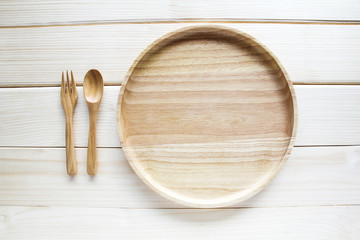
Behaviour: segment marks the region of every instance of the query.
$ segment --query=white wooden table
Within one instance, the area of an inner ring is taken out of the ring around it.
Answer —
[[[360,239],[360,85],[360,2],[356,0],[306,1],[267,1],[263,0],[241,1],[177,1],[163,0],[154,2],[142,0],[132,1],[63,1],[53,0],[39,1],[1,0],[0,5],[0,239],[241,239]],[[120,147],[117,133],[115,113],[118,92],[123,78],[131,63],[146,46],[167,32],[194,24],[217,24],[239,29],[253,36],[268,47],[282,62],[294,84],[298,100],[299,116],[298,135],[292,155],[280,173],[266,189],[246,202],[224,209],[188,209],[160,197],[141,182],[129,166]],[[97,176],[91,179],[86,173],[86,152],[88,128],[88,113],[81,86],[84,75],[90,68],[97,68],[102,72],[106,85],[98,119],[98,158],[100,162]],[[65,172],[65,117],[60,101],[60,89],[61,71],[72,69],[78,84],[79,98],[74,117],[76,153],[78,164],[78,175],[71,179]]]

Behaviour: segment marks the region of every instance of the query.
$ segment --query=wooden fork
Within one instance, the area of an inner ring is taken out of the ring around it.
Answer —
[[[61,102],[64,109],[66,120],[66,159],[67,173],[70,175],[77,175],[77,164],[75,159],[74,144],[72,133],[72,125],[73,113],[78,97],[76,89],[76,84],[71,70],[71,83],[70,83],[68,71],[66,73],[67,76],[66,85],[64,79],[64,72],[62,72],[61,93]]]

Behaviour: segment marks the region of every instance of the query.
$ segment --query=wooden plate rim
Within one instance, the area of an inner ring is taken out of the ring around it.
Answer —
[[[149,186],[153,190],[162,196],[174,202],[191,207],[200,208],[207,208],[224,207],[247,200],[265,188],[266,185],[271,182],[273,178],[277,175],[284,165],[289,157],[294,146],[297,132],[298,120],[298,114],[297,101],[293,85],[289,78],[288,74],[276,56],[271,51],[252,36],[236,29],[217,25],[195,25],[181,28],[168,33],[159,38],[152,43],[145,49],[143,50],[130,67],[121,86],[118,99],[116,114],[118,133],[121,146],[130,165],[139,178]],[[140,60],[154,47],[165,40],[187,31],[194,31],[207,30],[218,30],[227,31],[242,37],[256,46],[264,50],[264,54],[268,54],[272,58],[283,74],[291,94],[293,105],[293,127],[292,132],[287,150],[279,164],[268,177],[264,181],[249,189],[247,194],[242,193],[240,197],[234,197],[229,200],[227,196],[224,201],[208,202],[199,202],[187,201],[166,193],[166,190],[162,187],[157,185],[155,181],[149,181],[149,179],[140,172],[133,161],[127,148],[124,144],[124,139],[122,134],[121,119],[121,106],[126,85],[137,65]]]

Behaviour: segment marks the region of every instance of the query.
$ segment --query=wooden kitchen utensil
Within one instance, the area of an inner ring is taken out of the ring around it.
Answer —
[[[90,119],[89,124],[88,150],[87,153],[87,171],[89,175],[94,175],[97,173],[98,161],[97,163],[96,140],[96,121],[98,109],[102,98],[104,85],[102,76],[98,70],[93,69],[88,71],[84,78],[83,88],[84,96],[88,106]]]
[[[118,128],[120,141],[128,161],[139,177],[155,191],[173,201],[194,207],[221,207],[245,200],[252,196],[264,188],[283,166],[291,151],[294,143],[297,123],[297,113],[295,93],[292,85],[283,67],[269,50],[247,34],[235,30],[217,26],[198,26],[181,29],[166,35],[157,40],[141,53],[127,73],[118,98],[117,115]]]
[[[68,72],[66,73],[67,77],[66,84],[64,80],[64,72],[62,73],[61,92],[61,102],[64,109],[66,121],[66,161],[67,173],[70,175],[76,175],[77,171],[77,165],[75,157],[74,144],[72,133],[72,122],[74,109],[78,98],[78,95],[76,89],[76,84],[71,70],[71,79],[70,81]]]

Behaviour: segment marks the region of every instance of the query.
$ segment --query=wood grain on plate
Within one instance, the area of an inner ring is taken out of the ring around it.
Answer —
[[[223,206],[247,199],[262,189],[276,174],[290,154],[295,138],[297,119],[296,99],[292,85],[282,67],[270,52],[248,35],[231,29],[217,26],[194,26],[175,31],[164,36],[153,43],[137,58],[130,69],[120,90],[117,116],[120,142],[131,165],[140,178],[161,195],[180,203],[195,207],[216,207]]]

